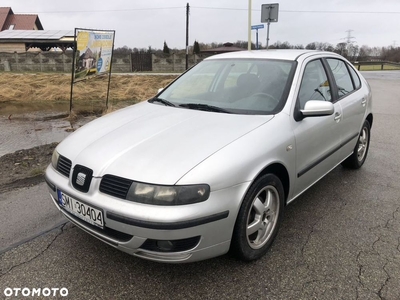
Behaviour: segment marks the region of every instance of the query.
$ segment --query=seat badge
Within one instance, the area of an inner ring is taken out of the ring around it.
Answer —
[[[85,174],[81,172],[77,174],[76,183],[77,184],[81,186],[84,186],[86,178],[86,174]]]

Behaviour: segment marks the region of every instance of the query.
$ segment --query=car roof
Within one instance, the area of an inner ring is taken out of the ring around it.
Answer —
[[[274,59],[289,60],[293,61],[298,59],[300,56],[304,56],[304,58],[310,56],[320,54],[324,54],[328,56],[335,56],[335,53],[323,51],[314,50],[296,49],[271,49],[267,50],[263,50],[243,51],[232,52],[221,54],[215,55],[207,58],[204,60],[225,59],[242,59],[240,58],[249,59]]]

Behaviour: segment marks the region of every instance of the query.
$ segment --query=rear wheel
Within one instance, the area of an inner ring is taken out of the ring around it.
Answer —
[[[362,128],[357,142],[353,152],[351,156],[349,156],[346,160],[342,162],[342,165],[347,168],[356,169],[360,168],[364,163],[366,159],[368,153],[370,141],[370,125],[368,120],[365,120],[365,121]]]
[[[231,249],[234,254],[240,259],[247,261],[255,260],[264,255],[272,244],[278,232],[279,227],[283,214],[284,194],[282,184],[278,177],[272,174],[266,174],[255,181],[247,193],[244,199],[237,218],[232,239]]]

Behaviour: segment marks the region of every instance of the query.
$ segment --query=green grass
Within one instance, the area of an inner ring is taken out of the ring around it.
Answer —
[[[375,65],[361,65],[359,70],[362,71],[368,71],[381,70],[381,64],[377,64]],[[400,66],[399,66],[384,64],[383,69],[384,70],[400,70]],[[358,69],[358,65],[354,66]]]

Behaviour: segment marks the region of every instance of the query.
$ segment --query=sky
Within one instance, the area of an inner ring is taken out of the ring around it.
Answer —
[[[76,28],[105,29],[116,30],[115,47],[146,48],[150,46],[161,50],[165,40],[170,48],[185,49],[186,37],[186,3],[190,4],[189,29],[189,46],[196,40],[201,43],[247,41],[248,37],[248,10],[249,0],[170,0],[166,1],[156,0],[83,0],[56,1],[52,0],[1,0],[0,7],[11,7],[15,14],[26,13],[38,14],[44,28],[48,30],[72,30]],[[400,46],[400,0],[286,0],[267,2],[260,0],[252,0],[252,25],[261,24],[261,4],[279,3],[279,13],[278,22],[270,24],[270,45],[278,41],[282,42],[286,41],[293,45],[301,44],[305,46],[312,42],[325,42],[334,45],[346,41],[350,30],[351,41],[360,46]],[[265,47],[267,34],[265,28],[259,30],[259,41]],[[256,40],[256,32],[252,30],[252,42]]]

